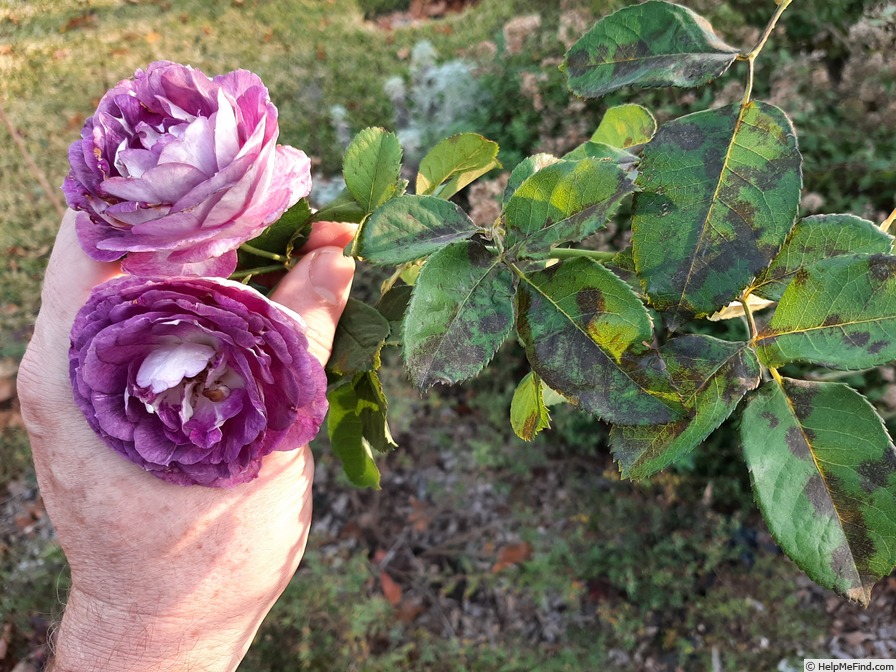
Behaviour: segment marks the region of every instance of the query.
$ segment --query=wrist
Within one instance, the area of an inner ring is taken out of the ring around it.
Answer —
[[[55,655],[48,668],[48,672],[157,672],[189,670],[199,672],[225,672],[235,670],[244,656],[261,621],[262,615],[224,622],[208,613],[156,614],[151,611],[152,605],[138,605],[133,601],[126,604],[113,604],[94,597],[73,586],[53,647]]]

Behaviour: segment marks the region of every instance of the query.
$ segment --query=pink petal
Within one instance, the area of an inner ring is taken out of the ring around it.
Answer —
[[[174,203],[191,190],[208,179],[202,171],[191,165],[183,163],[161,163],[154,168],[146,172],[142,178],[156,195],[159,203]]]
[[[155,192],[146,181],[140,178],[112,177],[103,181],[99,187],[98,191],[102,194],[116,198],[133,201],[138,201],[151,204],[160,202]]]
[[[218,104],[218,110],[212,117],[214,125],[215,153],[218,167],[222,168],[230,164],[237,156],[240,151],[238,132],[233,107],[235,103],[226,93],[223,89],[219,89],[217,94]]]
[[[195,263],[171,263],[163,253],[152,253],[144,252],[130,253],[122,263],[122,269],[128,273],[139,276],[189,276],[226,277],[232,274],[236,268],[238,257],[236,250],[232,250],[218,257]]]
[[[218,167],[215,155],[214,134],[210,121],[204,117],[198,117],[187,126],[182,137],[179,141],[168,144],[163,150],[158,160],[159,163],[182,163],[194,166],[210,177],[217,172]]]
[[[148,462],[155,465],[168,465],[178,446],[168,438],[159,424],[145,421],[138,424],[134,431],[134,448],[141,457]]]
[[[196,207],[218,192],[222,192],[237,182],[257,157],[251,156],[243,156],[224,168],[212,177],[197,186],[172,205],[172,211],[188,210]]]
[[[110,262],[120,259],[124,251],[106,250],[97,247],[104,239],[104,234],[103,227],[94,223],[86,212],[78,212],[76,220],[76,231],[79,242],[82,248],[87,254],[91,258],[97,261]]]
[[[153,152],[145,149],[124,149],[118,153],[119,162],[124,168],[122,172],[123,177],[141,178],[145,172],[156,166],[160,157]]]

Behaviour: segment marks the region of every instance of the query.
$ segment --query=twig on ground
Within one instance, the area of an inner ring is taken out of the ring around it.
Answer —
[[[19,151],[32,175],[46,194],[48,200],[57,212],[61,219],[65,213],[65,208],[56,192],[50,185],[49,181],[37,165],[24,142],[12,122],[7,115],[2,105],[0,105],[0,117],[7,128],[12,139]]]

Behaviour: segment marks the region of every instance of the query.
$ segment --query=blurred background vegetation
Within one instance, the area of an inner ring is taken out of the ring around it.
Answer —
[[[316,446],[315,523],[304,564],[258,635],[242,670],[555,670],[800,669],[803,656],[896,657],[896,578],[881,581],[871,608],[863,612],[811,584],[777,549],[754,507],[732,420],[683,463],[643,484],[620,481],[605,445],[606,427],[566,408],[555,409],[553,430],[526,445],[510,433],[507,417],[512,390],[527,369],[520,349],[508,342],[486,376],[458,389],[440,389],[421,399],[407,384],[397,355],[387,352],[384,374],[399,451],[382,459],[383,491],[355,491],[346,482],[323,440]],[[106,89],[154,59],[189,63],[211,75],[242,67],[260,74],[280,111],[281,142],[301,148],[314,158],[316,198],[322,202],[338,188],[342,152],[354,132],[374,124],[397,130],[410,167],[442,136],[469,129],[499,142],[505,169],[537,150],[561,154],[589,137],[607,106],[629,101],[645,104],[662,120],[741,98],[743,74],[739,67],[705,90],[624,92],[590,103],[570,98],[558,66],[566,49],[600,17],[631,0],[290,0],[0,0],[0,251],[5,257],[0,277],[0,672],[39,670],[46,658],[46,632],[64,603],[68,572],[38,496],[13,382],[38,307],[40,281],[59,219],[68,147]],[[855,0],[802,0],[791,7],[758,64],[755,95],[780,106],[793,117],[805,159],[804,214],[852,212],[880,222],[896,204],[896,3]],[[773,0],[687,0],[684,4],[707,16],[728,42],[752,46],[774,8]],[[888,420],[896,415],[893,368],[849,374],[848,382],[866,393]],[[459,197],[480,221],[494,219],[503,176],[497,172]],[[362,267],[355,292],[370,297],[380,276]],[[619,244],[628,233],[617,223],[594,244]]]

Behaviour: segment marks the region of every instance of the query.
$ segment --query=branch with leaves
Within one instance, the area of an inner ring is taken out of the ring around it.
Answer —
[[[563,64],[571,90],[582,97],[600,97],[624,87],[698,87],[719,78],[737,62],[748,63],[744,100],[657,124],[649,111],[634,103],[609,109],[591,139],[562,158],[539,153],[512,169],[497,220],[488,227],[477,226],[450,197],[497,166],[498,145],[470,132],[442,141],[422,160],[413,195],[401,176],[401,148],[395,135],[378,128],[360,132],[344,155],[345,194],[314,216],[304,204],[243,250],[244,261],[260,260],[255,274],[286,266],[311,220],[340,219],[362,223],[350,253],[371,264],[397,267],[375,307],[351,301],[341,324],[330,366],[330,436],[348,475],[357,486],[380,486],[373,454],[395,448],[386,421],[387,402],[377,376],[382,347],[401,347],[410,378],[420,388],[462,382],[480,374],[511,333],[522,346],[532,370],[519,384],[509,413],[513,430],[527,441],[550,425],[549,405],[567,402],[613,425],[610,445],[624,477],[645,479],[690,453],[735,412],[739,415],[744,454],[759,508],[779,545],[815,582],[867,605],[874,582],[896,566],[896,450],[878,413],[860,393],[840,382],[799,380],[781,370],[799,362],[845,371],[875,367],[896,360],[896,262],[887,228],[847,213],[798,218],[802,185],[801,158],[794,127],[783,110],[752,98],[753,65],[791,0],[781,0],[756,46],[745,52],[722,41],[703,18],[683,6],[652,0],[620,10],[600,21],[570,49]],[[601,229],[626,199],[631,199],[631,247],[613,252],[589,250],[579,244]],[[707,319],[744,314],[748,331],[742,341],[724,340],[698,332]],[[760,319],[753,308],[773,306],[771,317]]]

